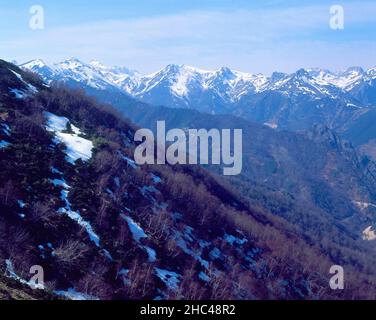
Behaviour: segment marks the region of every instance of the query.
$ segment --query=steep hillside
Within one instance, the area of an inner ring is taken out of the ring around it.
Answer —
[[[361,153],[367,156],[375,161],[376,159],[376,108],[368,108],[356,114],[353,118],[341,131],[341,135],[343,135],[346,139],[351,140]]]
[[[348,142],[344,141],[333,132],[325,127],[317,127],[312,131],[306,134],[300,134],[278,131],[234,117],[206,115],[188,110],[180,110],[165,108],[152,108],[139,106],[134,108],[124,108],[124,112],[134,121],[142,126],[151,127],[154,131],[156,120],[165,120],[168,128],[241,128],[243,132],[243,172],[238,176],[229,179],[245,197],[276,214],[285,218],[296,225],[300,225],[303,231],[312,235],[317,233],[325,237],[328,233],[332,236],[334,232],[322,228],[323,219],[328,229],[337,228],[341,229],[346,225],[346,234],[356,238],[360,238],[365,227],[373,223],[373,211],[364,216],[366,212],[359,208],[359,203],[369,203],[375,200],[375,184],[374,171],[371,163],[363,163],[362,159]],[[217,167],[212,167],[213,172],[220,173]]]
[[[43,290],[35,290],[31,288],[26,285],[22,284],[18,281],[4,276],[0,273],[0,301],[5,300],[50,300],[63,299],[47,292]]]

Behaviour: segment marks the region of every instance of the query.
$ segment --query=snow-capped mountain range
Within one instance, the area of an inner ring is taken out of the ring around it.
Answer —
[[[74,80],[98,89],[105,89],[113,86],[123,90],[132,96],[142,98],[163,87],[169,90],[171,94],[178,98],[184,99],[189,97],[193,91],[216,91],[225,101],[234,101],[239,100],[240,96],[251,90],[257,92],[263,90],[268,82],[268,78],[262,74],[255,75],[231,70],[227,68],[222,68],[216,71],[208,71],[184,65],[169,65],[160,71],[147,75],[143,75],[136,71],[123,67],[108,67],[97,61],[93,61],[89,63],[85,63],[75,58],[72,58],[55,64],[49,65],[39,59],[33,60],[27,63],[21,65],[21,67],[41,74],[46,81],[57,80]]]
[[[277,102],[279,113],[284,110],[303,103],[317,109],[324,109],[329,106],[336,106],[336,108],[349,108],[354,110],[369,106],[376,105],[376,68],[365,70],[359,67],[353,67],[343,72],[335,72],[319,69],[301,69],[294,73],[290,74],[276,72],[269,76],[235,71],[224,67],[214,71],[208,71],[184,65],[169,65],[157,72],[146,75],[124,67],[108,67],[97,61],[88,63],[72,58],[59,63],[49,65],[38,59],[25,63],[20,67],[39,73],[47,82],[56,81],[72,82],[100,90],[114,90],[124,92],[137,99],[150,104],[178,108],[188,108],[211,113],[230,113],[263,122],[281,122],[276,117],[275,112],[264,114],[268,107],[265,103],[265,97],[273,96],[273,107]],[[259,107],[264,115],[254,118],[254,115],[260,113]]]
[[[74,58],[72,58],[55,64],[49,65],[39,59],[33,60],[20,66],[20,67],[42,74],[47,81],[69,79],[84,83],[92,87],[102,89],[112,86],[120,88],[131,95],[142,99],[163,88],[167,89],[177,98],[188,100],[189,96],[194,95],[195,91],[206,92],[210,91],[214,92],[226,102],[235,102],[240,100],[242,96],[252,93],[256,93],[268,91],[279,91],[291,93],[294,84],[301,93],[336,96],[335,92],[341,90],[349,92],[363,82],[373,82],[376,78],[376,67],[366,71],[359,67],[352,67],[343,72],[332,72],[328,70],[316,69],[301,69],[292,74],[280,73],[276,72],[269,77],[262,74],[254,74],[236,71],[224,67],[214,71],[208,71],[184,65],[176,65],[172,64],[157,72],[145,75],[125,67],[109,67],[97,61],[86,63]]]

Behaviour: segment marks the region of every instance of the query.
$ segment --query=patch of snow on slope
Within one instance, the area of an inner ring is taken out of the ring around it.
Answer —
[[[249,241],[245,238],[242,239],[242,238],[237,237],[230,234],[225,233],[224,238],[224,239],[227,243],[231,245],[235,244],[242,245],[248,242]]]
[[[136,223],[133,219],[128,216],[121,214],[121,216],[127,223],[132,234],[134,240],[138,243],[140,243],[141,239],[147,238],[146,234],[139,224]],[[155,250],[147,246],[140,245],[138,246],[147,252],[149,262],[154,263],[157,259],[157,255]]]
[[[17,89],[10,89],[10,92],[14,94],[17,99],[23,99],[27,97],[27,95],[24,91]]]
[[[90,300],[99,300],[99,298],[93,296],[78,292],[73,288],[71,288],[66,291],[54,291],[55,294],[61,296],[65,297],[71,300],[81,301]]]
[[[121,277],[125,286],[131,285],[131,281],[128,277],[128,275],[130,271],[131,270],[123,268],[117,273],[117,277]]]
[[[268,128],[276,129],[278,128],[278,124],[271,122],[265,122],[264,125],[270,127]]]
[[[44,112],[47,119],[47,130],[55,133],[56,139],[61,143],[65,144],[67,148],[66,149],[67,161],[74,164],[76,160],[80,159],[83,161],[88,161],[92,156],[92,150],[94,147],[92,141],[83,138],[79,136],[81,133],[80,129],[72,125],[71,126],[73,133],[63,133],[64,130],[66,130],[67,126],[70,122],[67,118],[58,116],[48,112]]]
[[[121,216],[128,224],[130,230],[132,234],[135,241],[139,243],[142,238],[147,238],[147,236],[144,231],[133,219],[128,216],[125,216],[123,213]]]
[[[185,253],[191,256],[201,264],[201,266],[205,268],[205,269],[209,269],[209,262],[201,257],[202,253],[202,247],[198,250],[194,250],[190,248],[187,242],[193,242],[190,237],[192,236],[186,232],[182,234],[181,232],[177,231],[175,231],[175,240],[178,247]]]
[[[162,269],[156,268],[155,269],[156,273],[158,277],[162,280],[169,289],[176,290],[180,281],[180,279],[178,279],[182,276],[174,272]]]
[[[10,143],[3,140],[0,140],[0,149],[7,148],[10,144]]]
[[[68,125],[69,121],[68,119],[64,117],[60,117],[48,112],[45,112],[45,115],[47,119],[47,129],[50,131],[55,132],[64,131],[67,127],[67,123]]]
[[[44,290],[44,284],[42,283],[37,283],[33,281],[27,281],[22,278],[19,276],[17,274],[14,269],[14,267],[12,261],[9,259],[5,260],[6,266],[5,276],[8,276],[6,277],[11,278],[23,284],[27,285],[33,289],[37,289]]]
[[[199,274],[199,278],[203,281],[205,282],[209,282],[210,281],[210,277],[205,274],[205,273],[201,271]]]
[[[149,193],[157,193],[160,191],[153,186],[146,186],[146,185],[141,188],[139,188],[140,191],[145,198],[148,194]]]
[[[61,198],[65,203],[65,207],[60,208],[58,211],[60,213],[65,214],[71,219],[78,223],[80,226],[84,228],[89,236],[90,240],[95,243],[95,244],[98,248],[100,245],[100,240],[99,236],[95,233],[91,225],[88,221],[85,221],[79,213],[71,209],[71,205],[68,198],[70,186],[66,184],[64,179],[55,179],[51,182],[56,186],[58,186],[63,188],[61,192]]]
[[[88,234],[91,241],[94,242],[97,247],[101,246],[100,245],[100,240],[99,236],[95,233],[91,225],[88,221],[85,221],[79,213],[70,209],[70,204],[67,199],[68,195],[68,191],[64,190],[62,192],[62,199],[66,201],[66,206],[65,208],[61,208],[60,207],[59,212],[65,214],[71,219],[77,222],[80,226],[84,228]]]
[[[70,188],[66,183],[64,179],[54,179],[50,181],[54,184],[55,187],[61,187],[65,189],[69,189]]]
[[[17,202],[20,208],[24,208],[26,206],[25,202],[21,200],[17,200]]]
[[[371,241],[376,239],[376,234],[374,230],[372,230],[372,226],[370,226],[368,227],[364,230],[362,234],[363,234],[363,240]]]
[[[64,178],[58,179],[54,178],[56,179],[50,180],[52,184],[56,187],[60,187],[64,190],[61,191],[61,199],[65,202],[66,206],[58,210],[59,213],[67,214],[69,218],[77,222],[80,226],[84,228],[89,236],[90,240],[95,243],[96,247],[100,247],[100,239],[98,235],[94,231],[90,223],[84,220],[79,213],[71,210],[71,205],[68,199],[69,190],[71,187],[65,182]],[[113,259],[109,251],[103,248],[102,251],[108,260],[113,261]],[[64,175],[57,169],[52,167],[51,171],[55,174]]]
[[[376,208],[376,205],[371,203],[360,201],[353,201],[353,202],[359,209],[364,210],[370,208],[368,207],[372,207]]]
[[[363,108],[361,106],[357,106],[357,105],[351,103],[347,103],[346,106],[349,107],[360,109]]]
[[[217,259],[219,259],[220,258],[222,254],[220,250],[219,249],[215,247],[209,254],[210,258],[214,260]]]
[[[27,86],[29,93],[36,93],[39,91],[35,88],[36,87],[32,85],[24,80],[22,76],[18,73],[10,69],[9,69],[21,82]]]
[[[157,258],[156,251],[153,249],[147,246],[143,246],[143,249],[147,252],[149,260],[149,262],[153,263],[154,262],[158,259]]]
[[[162,179],[158,176],[154,174],[151,174],[151,177],[154,183],[157,184],[162,183]]]
[[[11,134],[11,130],[9,126],[7,124],[3,123],[1,125],[3,133],[7,136],[9,137]]]

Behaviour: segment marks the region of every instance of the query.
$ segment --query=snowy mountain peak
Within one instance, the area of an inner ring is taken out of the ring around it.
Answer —
[[[164,68],[159,71],[159,72],[151,74],[150,76],[152,76],[159,73],[166,74],[184,74],[182,73],[188,74],[186,73],[193,74],[206,74],[210,72],[205,70],[204,70],[190,66],[183,64],[169,64]]]
[[[178,72],[182,69],[185,69],[185,65],[170,64],[168,65],[167,65],[165,69],[162,70],[165,70],[167,72],[177,73]]]
[[[99,61],[95,60],[91,60],[89,64],[94,67],[96,68],[103,69],[108,69],[108,67]]]
[[[120,74],[133,75],[139,74],[137,71],[129,69],[125,67],[121,66],[108,66],[104,64],[101,62],[94,60],[93,60],[88,64],[97,70],[99,71],[106,72],[111,72],[116,74]]]
[[[369,68],[371,69],[367,70],[367,74],[371,76],[376,76],[376,67],[372,67],[374,68]]]
[[[230,68],[226,67],[221,67],[216,73],[223,76],[228,77],[234,77],[235,75],[235,73]]]
[[[41,59],[35,59],[20,65],[24,68],[28,69],[37,68],[35,67],[40,68],[47,67],[47,64]]]
[[[59,63],[61,64],[66,62],[71,63],[73,63],[86,65],[89,64],[80,59],[75,57],[71,57],[69,58],[64,60]]]
[[[57,65],[63,68],[70,69],[74,69],[78,67],[87,66],[89,66],[88,65],[76,58],[72,58],[65,60]]]
[[[286,78],[287,74],[286,73],[278,72],[273,72],[271,76],[270,81],[273,82],[278,81],[284,78]]]
[[[351,67],[346,70],[344,74],[364,74],[364,70],[363,68],[358,66],[353,66],[355,67]]]
[[[296,77],[303,78],[309,78],[310,76],[309,72],[303,68],[302,68],[298,70],[295,74]]]

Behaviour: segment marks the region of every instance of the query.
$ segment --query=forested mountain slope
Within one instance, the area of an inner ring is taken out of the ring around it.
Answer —
[[[253,206],[223,181],[197,166],[138,166],[133,160],[135,127],[111,108],[100,104],[80,91],[54,86],[48,87],[32,74],[25,73],[13,65],[0,61],[0,235],[0,268],[9,279],[28,287],[31,265],[43,266],[45,277],[45,294],[52,294],[56,297],[96,299],[260,299],[375,298],[375,278],[373,258],[360,250],[355,262],[344,256],[346,249],[337,245],[337,255],[327,252],[320,244],[308,240],[290,224],[270,213],[269,208]],[[331,291],[328,284],[330,265],[342,263],[347,272],[346,291]],[[5,298],[15,298],[5,286],[9,293]],[[5,282],[0,278],[0,289]]]

